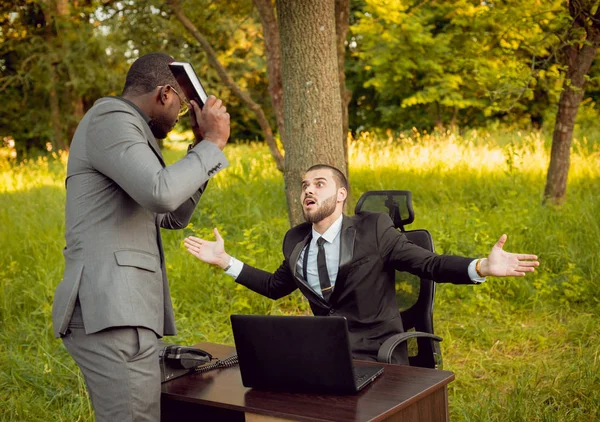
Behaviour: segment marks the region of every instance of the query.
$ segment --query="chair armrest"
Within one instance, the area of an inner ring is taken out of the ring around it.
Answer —
[[[403,342],[411,338],[420,338],[418,337],[430,338],[437,341],[442,341],[442,338],[433,334],[422,332],[411,331],[393,335],[384,342],[379,349],[377,359],[378,362],[387,363],[391,363],[391,357],[393,352],[398,345]]]

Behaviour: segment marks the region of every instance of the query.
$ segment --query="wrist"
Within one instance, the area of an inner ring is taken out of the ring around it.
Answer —
[[[230,255],[226,254],[219,260],[218,266],[224,270],[225,271],[227,271],[231,266],[233,262],[233,259]]]
[[[207,132],[202,139],[204,141],[212,143],[218,146],[224,143],[223,138],[220,134],[217,133]]]
[[[480,258],[477,262],[475,268],[476,273],[479,277],[484,278],[489,274],[488,269],[488,259],[486,258]]]

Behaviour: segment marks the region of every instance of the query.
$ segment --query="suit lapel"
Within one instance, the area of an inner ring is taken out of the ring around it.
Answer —
[[[145,128],[144,126],[146,136],[148,143],[157,157],[161,163],[164,168],[166,165],[163,158],[160,148],[151,130],[147,124],[145,124]]]
[[[300,289],[310,302],[311,299],[307,296],[311,296],[313,297],[312,301],[319,302],[321,306],[327,307],[328,303],[311,288],[308,283],[303,274],[299,274],[297,270],[299,257],[301,252],[307,244],[312,238],[312,229],[302,241],[295,246],[290,256],[289,262],[291,266],[293,276]]]
[[[351,218],[343,215],[342,228],[340,234],[341,237],[340,242],[340,253],[339,268],[334,287],[331,299],[338,294],[335,293],[342,291],[353,257],[356,232],[355,228],[353,226],[353,221]]]
[[[290,256],[289,260],[292,271],[295,278],[300,280],[305,283],[306,281],[303,274],[297,274],[297,263],[301,252],[309,241],[311,240],[312,231],[309,232],[302,241],[297,244],[294,248]]]

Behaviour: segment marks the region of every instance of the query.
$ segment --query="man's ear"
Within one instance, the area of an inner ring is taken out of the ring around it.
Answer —
[[[168,96],[169,86],[168,85],[159,87],[158,86],[159,90],[157,94],[157,99],[161,104],[165,105],[168,98]]]
[[[346,200],[347,196],[347,191],[344,187],[338,189],[337,200],[339,202],[343,202]]]

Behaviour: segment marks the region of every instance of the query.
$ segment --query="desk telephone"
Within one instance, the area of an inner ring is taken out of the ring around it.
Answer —
[[[159,356],[161,372],[161,381],[164,382],[193,372],[202,373],[214,369],[226,368],[238,364],[237,355],[235,354],[228,358],[223,360],[216,359],[209,353],[198,348],[164,343],[160,341],[160,347]]]

